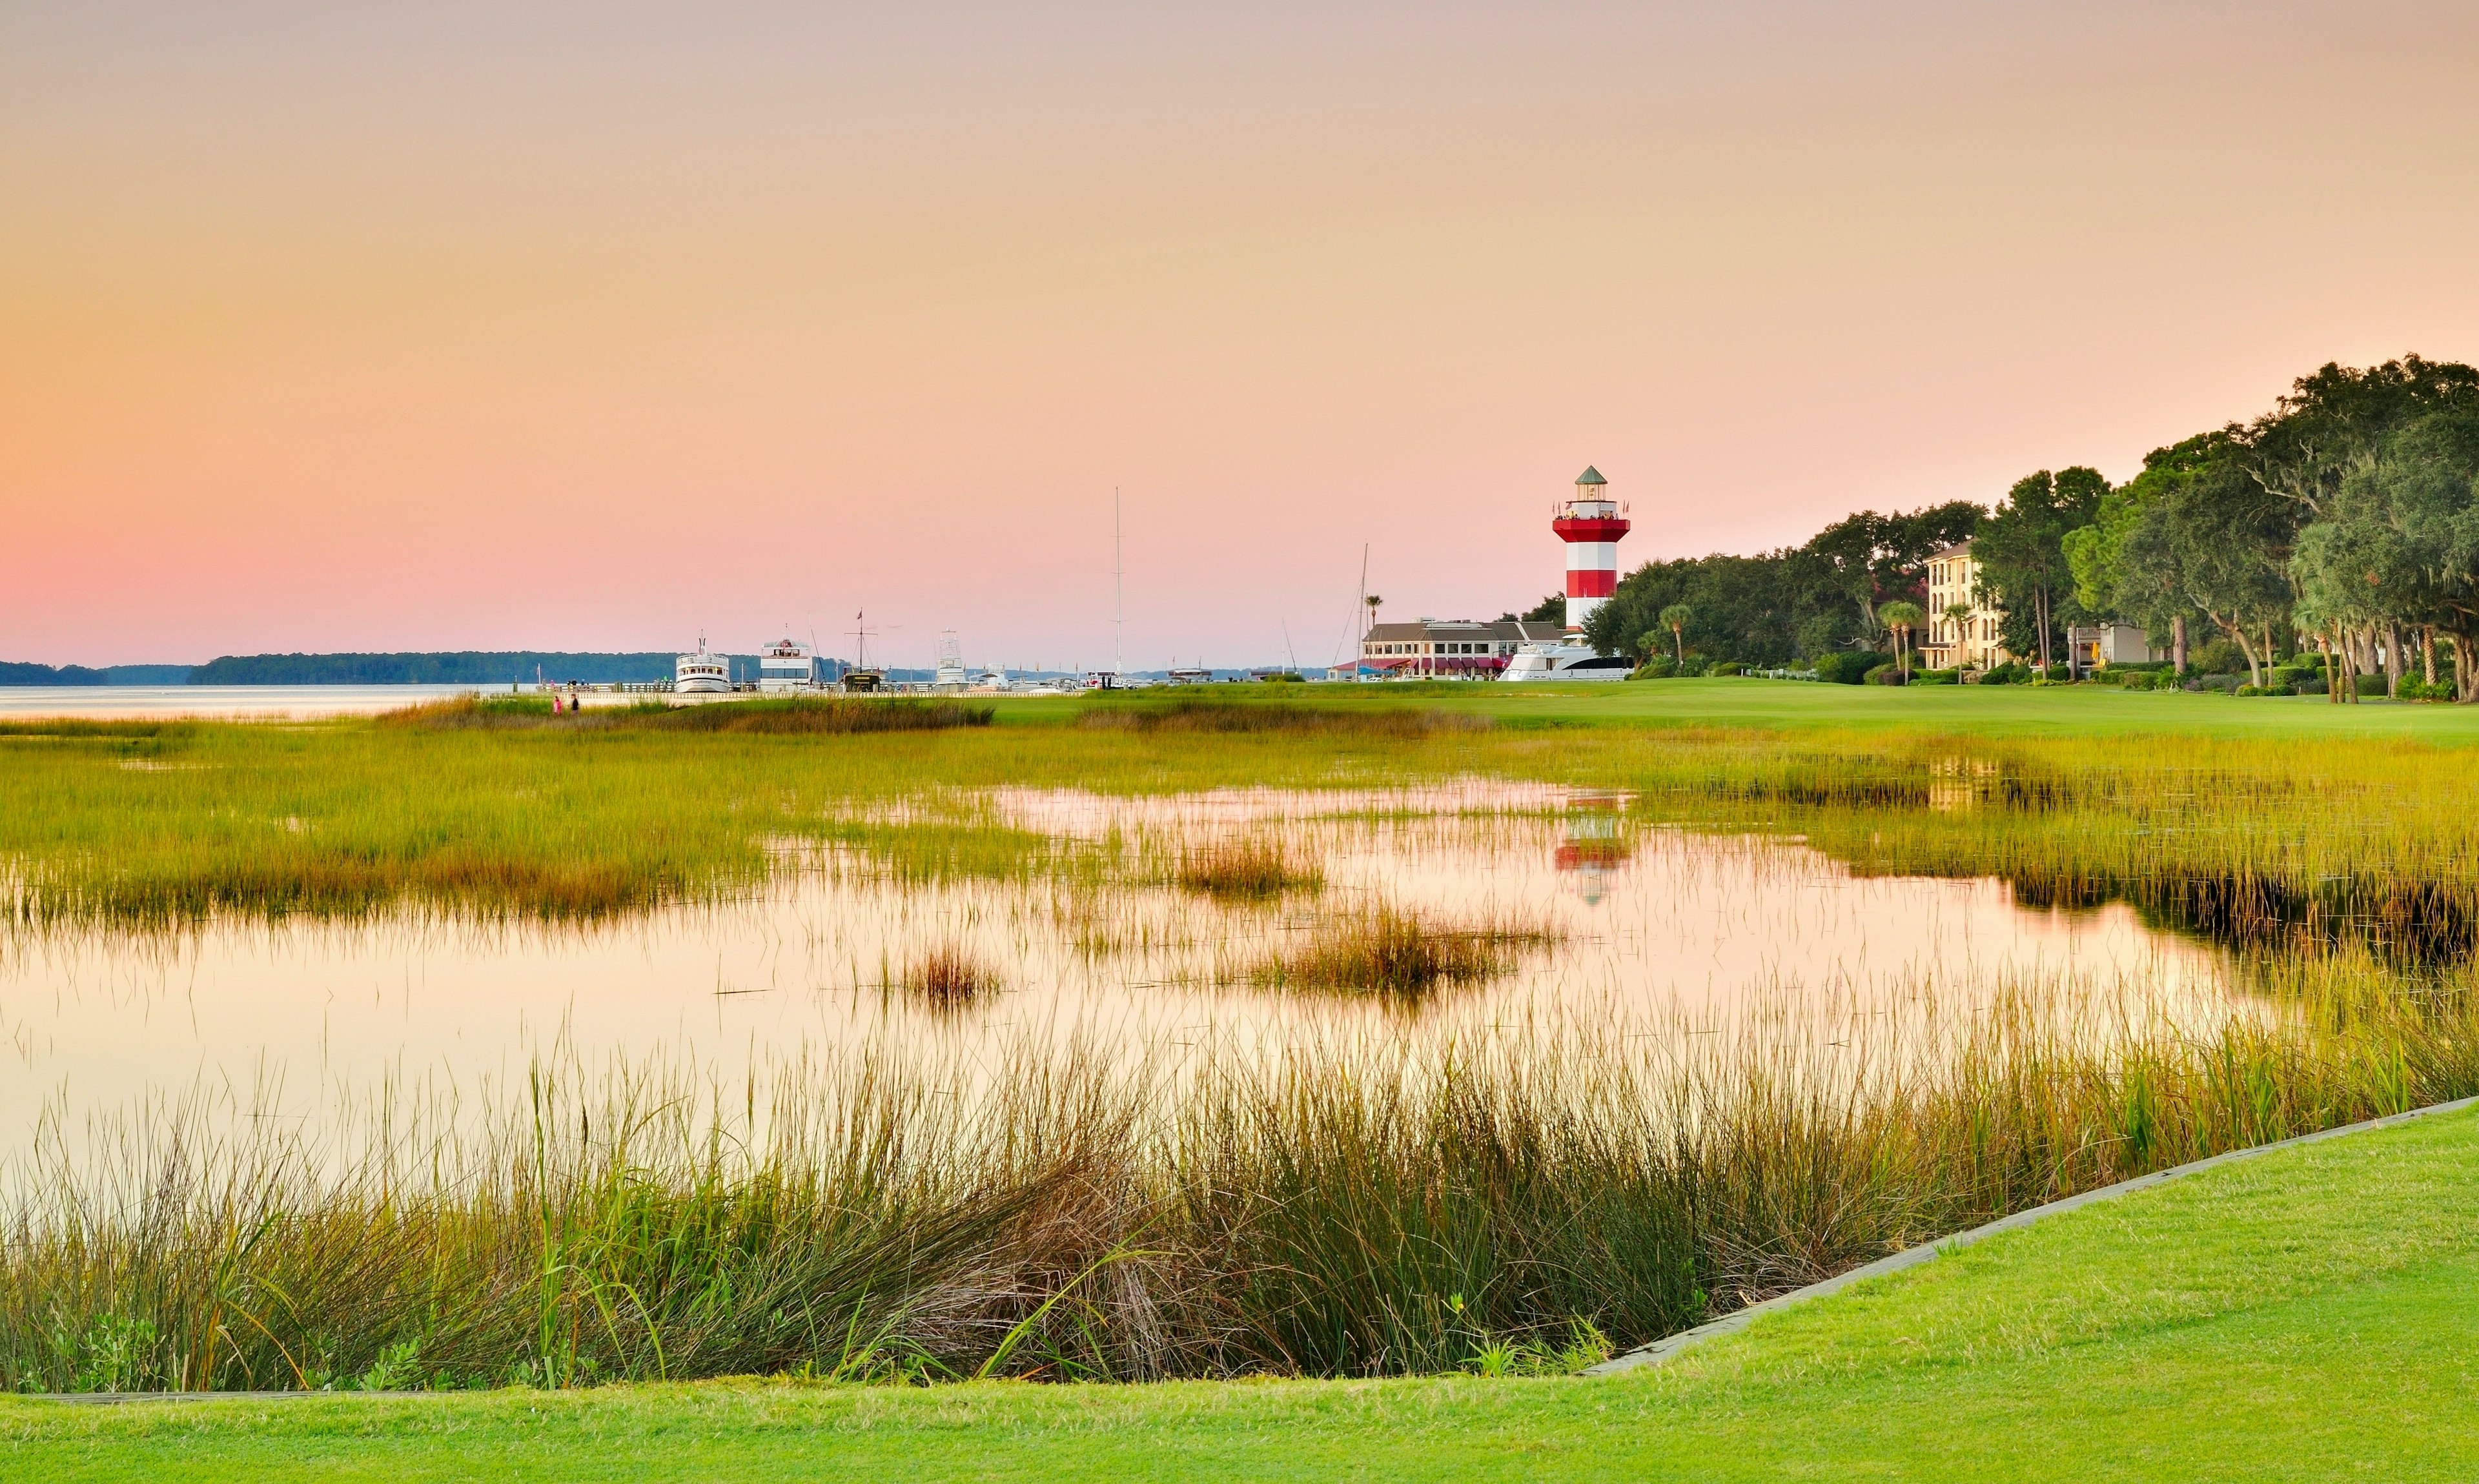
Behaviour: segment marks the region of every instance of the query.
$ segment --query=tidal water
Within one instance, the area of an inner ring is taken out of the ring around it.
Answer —
[[[355,923],[226,921],[174,936],[71,931],[0,941],[0,1147],[18,1147],[47,1111],[64,1128],[167,1098],[208,1096],[247,1116],[314,1125],[341,1103],[389,1087],[476,1094],[516,1085],[543,1058],[589,1069],[655,1057],[727,1080],[754,1067],[866,1045],[919,1043],[995,1061],[1029,1044],[1145,1048],[1277,1044],[1294,1036],[1459,1036],[1531,1025],[1574,1025],[1692,1049],[1708,1038],[1814,1044],[1899,1019],[1963,1025],[2006,992],[2093,998],[2095,1036],[2127,1011],[2201,1026],[2247,1010],[2217,951],[2147,929],[2129,909],[2026,909],[2000,881],[1861,877],[1796,840],[1707,836],[1642,822],[1610,796],[1478,782],[1411,794],[1222,792],[1130,801],[1071,792],[1003,791],[978,801],[1010,823],[1163,861],[1219,837],[1269,839],[1322,873],[1322,885],[1258,905],[1226,903],[1157,880],[1095,886],[1071,880],[901,882],[859,857],[829,857],[743,901],[665,910],[581,930],[405,916]],[[1511,951],[1505,974],[1411,1001],[1265,988],[1263,966],[1321,932],[1383,907],[1443,924],[1520,923],[1545,939]],[[987,967],[995,987],[960,1007],[928,1003],[902,986],[907,965],[942,949]]]

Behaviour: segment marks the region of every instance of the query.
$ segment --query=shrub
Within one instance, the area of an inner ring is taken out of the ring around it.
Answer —
[[[2250,683],[2239,685],[2234,693],[2240,697],[2252,697],[2287,694],[2286,689],[2268,686],[2261,686]]]
[[[2290,688],[2294,695],[2326,695],[2330,687],[2322,674],[2311,674],[2300,677],[2291,683]]]
[[[1676,661],[1668,655],[1659,655],[1649,659],[1629,674],[1629,679],[1644,680],[1673,678],[1677,672]]]
[[[1869,670],[1863,677],[1863,682],[1868,684],[1900,686],[1906,683],[1906,677],[1895,663],[1889,660]]]
[[[1912,683],[1927,685],[1950,685],[1959,683],[1960,674],[1958,670],[1947,669],[1916,672]]]
[[[1871,651],[1845,651],[1822,656],[1815,662],[1819,680],[1837,683],[1857,684],[1862,682],[1870,670],[1890,662],[1882,652]]]
[[[2030,668],[2018,662],[2010,661],[1991,669],[1984,675],[1981,683],[1987,684],[2019,684],[2029,682],[2032,674]]]
[[[1746,665],[1736,662],[1723,662],[1712,665],[1706,673],[1714,677],[1733,677],[1745,674],[1747,669]]]
[[[2226,693],[2234,693],[2245,682],[2239,675],[2226,673],[2210,673],[2199,676],[2187,687],[2194,690]]]
[[[2386,694],[2386,679],[2381,674],[2366,674],[2356,677],[2356,691],[2360,697],[2380,697]]]

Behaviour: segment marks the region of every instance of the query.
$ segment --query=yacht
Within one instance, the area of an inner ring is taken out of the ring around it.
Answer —
[[[1504,682],[1560,680],[1618,681],[1626,679],[1634,665],[1623,656],[1602,655],[1589,646],[1572,639],[1558,643],[1532,642],[1520,645],[1499,678]]]
[[[969,675],[960,653],[960,646],[956,630],[948,629],[941,632],[933,681],[933,689],[942,692],[964,690],[969,682]]]
[[[709,652],[704,635],[701,634],[697,651],[693,653],[678,654],[676,663],[675,692],[682,694],[728,694],[731,690],[728,656]]]
[[[787,636],[773,643],[759,655],[759,676],[757,683],[760,692],[775,694],[805,692],[815,688],[814,664],[810,647]]]

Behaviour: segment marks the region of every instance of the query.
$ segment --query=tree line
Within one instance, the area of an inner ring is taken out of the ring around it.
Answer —
[[[1966,500],[1886,516],[1864,510],[1828,526],[1799,548],[1648,563],[1626,576],[1590,622],[1586,637],[1603,653],[1664,653],[1757,666],[1807,665],[1849,651],[1894,651],[1904,629],[1920,638],[1943,616],[1925,612],[1927,557],[1967,538],[1980,566],[1980,601],[2001,614],[2005,648],[2042,671],[2064,660],[2067,628],[2107,620],[2137,625],[2185,670],[2192,644],[2226,639],[2260,686],[2274,663],[2307,652],[2321,656],[2337,699],[2356,698],[2356,676],[2382,674],[2389,694],[2410,679],[2479,702],[2479,369],[2410,356],[2363,370],[2330,365],[2301,379],[2263,415],[2154,450],[2134,476],[2117,486],[2087,466],[2038,472],[2015,482],[1991,510]]]
[[[677,655],[667,652],[393,652],[294,653],[218,657],[189,672],[189,683],[201,685],[333,684],[505,684],[513,681],[533,682],[538,671],[544,678],[593,683],[658,681],[674,678]],[[755,658],[743,656],[754,679]]]

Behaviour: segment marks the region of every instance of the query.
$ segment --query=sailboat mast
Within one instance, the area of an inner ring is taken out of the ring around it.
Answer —
[[[1120,489],[1114,486],[1113,525],[1114,532],[1114,677],[1124,678],[1124,647],[1123,546]]]

